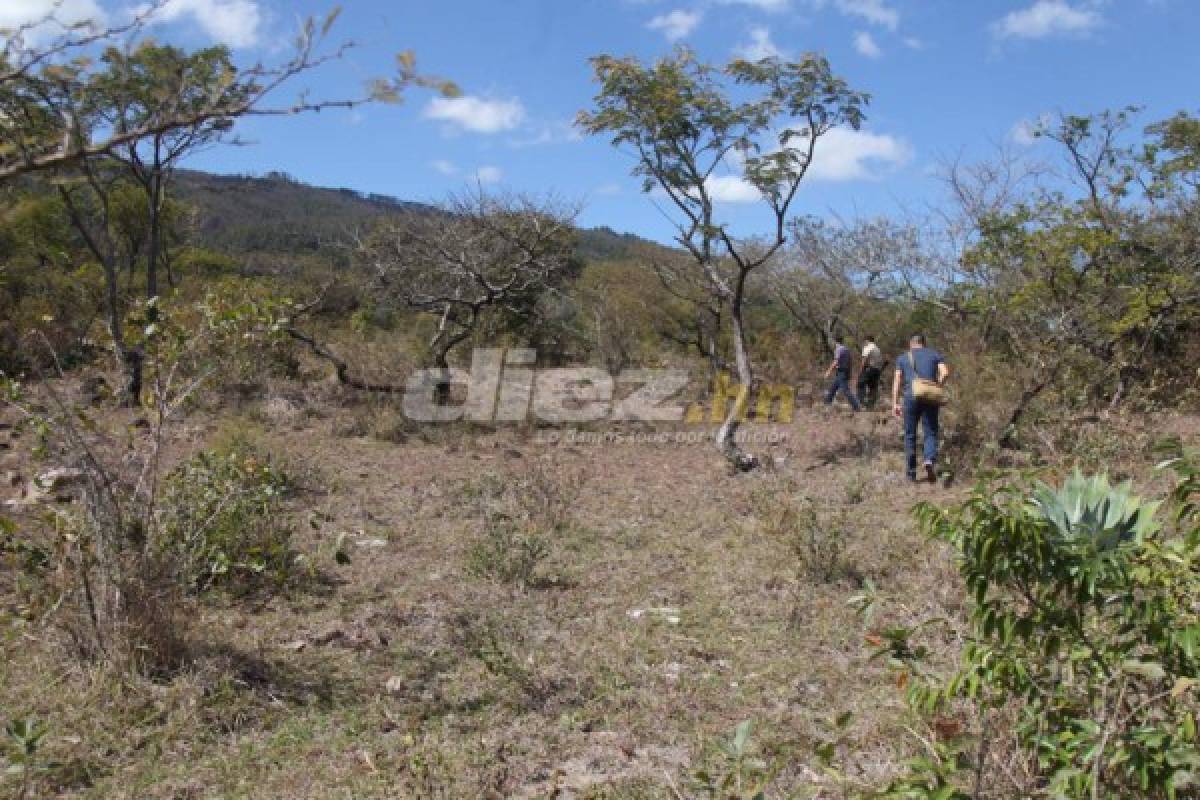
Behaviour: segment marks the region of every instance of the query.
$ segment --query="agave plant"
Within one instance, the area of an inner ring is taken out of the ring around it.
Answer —
[[[1148,502],[1133,493],[1131,483],[1127,481],[1113,488],[1105,473],[1085,478],[1077,469],[1059,490],[1041,483],[1034,492],[1031,503],[1033,512],[1045,518],[1050,524],[1062,544],[1089,544],[1099,549],[1110,549],[1121,543],[1141,539],[1157,530],[1159,525],[1154,518],[1160,502]]]

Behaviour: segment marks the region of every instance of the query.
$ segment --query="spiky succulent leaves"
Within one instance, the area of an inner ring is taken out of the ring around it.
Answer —
[[[1155,517],[1161,502],[1148,502],[1134,494],[1128,481],[1113,487],[1104,473],[1085,478],[1077,469],[1059,490],[1041,483],[1035,490],[1031,502],[1031,511],[1050,523],[1053,539],[1061,546],[1101,550],[1110,550],[1124,543],[1143,540],[1161,528]]]

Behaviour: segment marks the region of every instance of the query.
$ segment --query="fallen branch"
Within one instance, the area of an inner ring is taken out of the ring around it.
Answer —
[[[403,394],[406,390],[404,386],[394,384],[374,383],[356,378],[350,374],[348,364],[335,353],[309,335],[293,327],[289,326],[284,329],[291,337],[305,344],[313,354],[328,361],[334,365],[338,381],[342,384],[361,391],[391,394]]]

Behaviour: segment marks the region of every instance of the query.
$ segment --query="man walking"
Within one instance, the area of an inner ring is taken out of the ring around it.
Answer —
[[[920,398],[914,390],[914,384],[920,381],[930,381],[940,388],[951,373],[939,352],[927,347],[924,335],[916,334],[910,338],[908,353],[897,358],[892,391],[893,413],[903,419],[907,477],[911,482],[917,479],[916,439],[918,422],[923,430],[923,461],[925,476],[931,483],[936,480],[935,468],[938,452],[939,415],[940,405],[936,400]]]
[[[878,399],[881,374],[885,362],[882,352],[875,342],[874,336],[865,336],[866,343],[862,351],[862,366],[857,383],[857,394],[864,407],[872,410],[877,403]]]
[[[852,366],[852,354],[849,348],[844,345],[842,335],[836,335],[835,340],[835,351],[833,360],[825,374],[825,378],[835,378],[825,394],[825,405],[831,405],[836,394],[841,391],[855,412],[861,410],[858,399],[850,387],[850,377]]]

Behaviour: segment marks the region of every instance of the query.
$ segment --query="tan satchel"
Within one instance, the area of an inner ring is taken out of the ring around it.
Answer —
[[[929,380],[917,376],[915,361],[910,351],[910,364],[913,370],[912,393],[914,400],[929,405],[941,406],[946,404],[949,398],[945,387],[935,380]]]

